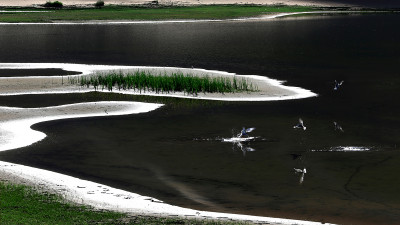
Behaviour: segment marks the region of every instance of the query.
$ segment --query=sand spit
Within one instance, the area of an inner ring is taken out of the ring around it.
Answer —
[[[98,209],[102,209],[118,211],[128,213],[154,216],[173,217],[178,217],[194,219],[208,219],[249,221],[255,223],[312,225],[323,223],[278,218],[254,216],[236,214],[220,213],[195,210],[171,205],[151,197],[143,196],[104,185],[84,180],[61,174],[49,171],[21,165],[0,161],[0,178],[3,177],[3,180],[10,181],[14,183],[21,183],[35,186],[39,189],[59,194],[67,200],[80,204],[86,204]]]
[[[235,77],[240,79],[243,78],[257,87],[259,91],[253,92],[249,92],[227,93],[223,94],[219,93],[199,93],[198,96],[181,92],[169,93],[141,92],[130,90],[117,90],[112,92],[136,95],[143,95],[173,97],[198,99],[209,100],[234,101],[269,101],[295,99],[313,97],[317,96],[317,94],[302,88],[283,85],[283,81],[280,81],[261,76],[253,75],[238,75],[233,73],[193,68],[194,69],[170,67],[155,67],[133,66],[118,66],[96,65],[72,64],[40,63],[0,63],[0,69],[36,69],[57,68],[65,70],[82,72],[78,75],[58,76],[45,77],[41,76],[23,77],[4,77],[0,78],[0,95],[46,94],[62,93],[85,92],[94,91],[93,87],[89,88],[81,86],[77,84],[70,84],[72,79],[78,80],[82,76],[90,76],[97,73],[118,72],[128,72],[145,71],[157,75],[177,73],[190,74],[198,76],[221,76],[231,78]]]
[[[148,112],[156,109],[162,106],[161,104],[134,102],[118,102],[108,101],[106,102],[90,102],[73,104],[50,107],[32,108],[0,107],[0,151],[10,150],[30,145],[45,138],[45,134],[41,132],[33,130],[30,127],[34,124],[47,121],[71,118],[85,117],[108,116],[122,115],[142,113]]]

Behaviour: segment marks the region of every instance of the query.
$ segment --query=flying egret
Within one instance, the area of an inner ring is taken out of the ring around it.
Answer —
[[[336,122],[332,122],[334,123],[335,130],[340,130],[338,131],[344,132],[343,128]]]
[[[301,185],[304,181],[304,177],[306,173],[306,168],[303,168],[303,170],[301,169],[294,168],[296,174],[297,173],[301,173],[300,179],[299,182]]]
[[[300,129],[306,130],[306,127],[305,127],[302,119],[300,117],[299,119],[299,123],[292,128],[297,128],[295,129],[300,128],[302,128]]]
[[[304,173],[305,175],[306,171],[306,168],[300,169],[294,168],[294,171],[297,173]]]
[[[337,82],[335,79],[335,84],[334,89],[335,91],[338,90],[343,83],[345,81],[342,80],[341,82]]]
[[[237,136],[239,138],[241,138],[243,136],[248,136],[248,133],[252,132],[252,131],[256,129],[254,128],[247,128],[247,130],[244,126],[242,130]]]

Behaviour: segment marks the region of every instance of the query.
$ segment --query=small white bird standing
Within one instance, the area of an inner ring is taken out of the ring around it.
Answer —
[[[296,129],[300,128],[304,130],[306,130],[306,126],[305,128],[304,123],[302,119],[300,117],[299,119],[299,123],[292,128],[296,128]]]
[[[343,83],[345,81],[342,80],[341,82],[337,82],[335,79],[335,84],[334,89],[335,91],[338,90]]]

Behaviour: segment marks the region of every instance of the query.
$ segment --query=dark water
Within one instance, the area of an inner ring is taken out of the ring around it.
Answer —
[[[233,23],[161,24],[107,26],[103,25],[65,26],[38,25],[22,26],[14,25],[0,26],[0,62],[51,62],[191,67],[222,70],[244,74],[257,74],[287,81],[291,85],[301,86],[320,94],[317,98],[279,102],[224,103],[197,104],[193,107],[176,107],[168,106],[147,114],[106,118],[89,118],[48,122],[33,126],[49,135],[46,139],[29,147],[0,153],[0,159],[48,169],[87,179],[158,198],[172,204],[199,209],[267,216],[278,216],[317,221],[351,224],[396,224],[400,219],[400,153],[398,147],[400,140],[399,68],[400,56],[400,16],[395,14],[320,17],[259,22]],[[1,97],[2,105],[52,105],[58,102],[70,103],[83,98],[72,95]],[[238,131],[243,126],[257,128],[252,134],[260,138],[246,146],[256,150],[245,154],[236,146],[221,142],[219,138],[232,136],[232,130]],[[318,151],[340,146],[357,146],[371,149],[363,152],[338,152]],[[300,116],[305,121],[306,131],[292,129]],[[300,175],[294,173],[293,168],[307,168],[303,183],[299,183]],[[333,91],[334,79],[345,81],[340,91]],[[344,133],[334,129],[334,120],[342,126]]]
[[[70,75],[74,75],[81,74],[81,72],[71,71],[67,71],[60,69],[1,69],[0,72],[0,77],[14,77],[33,76],[51,76]]]
[[[332,3],[339,3],[347,5],[351,5],[355,6],[371,8],[387,8],[396,9],[400,8],[400,2],[395,0],[337,0],[321,1],[317,0],[316,3],[322,2],[323,3],[329,2]]]

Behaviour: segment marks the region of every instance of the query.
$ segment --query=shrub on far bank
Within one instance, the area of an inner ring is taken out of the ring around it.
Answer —
[[[95,3],[95,7],[98,8],[100,8],[104,6],[105,4],[103,0],[99,0]]]
[[[45,3],[44,6],[45,7],[60,8],[64,7],[63,6],[63,3],[58,1],[51,2],[49,1]]]

